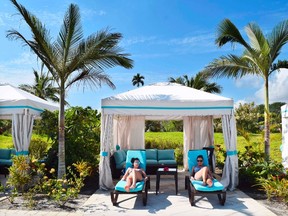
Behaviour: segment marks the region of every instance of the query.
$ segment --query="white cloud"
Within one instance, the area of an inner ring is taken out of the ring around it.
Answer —
[[[247,75],[241,78],[242,79],[237,79],[235,80],[235,84],[237,88],[243,88],[247,87],[252,88],[259,88],[261,87],[263,83],[263,79],[260,77],[258,77],[254,75]]]
[[[16,59],[14,59],[8,62],[0,62],[0,77],[1,83],[8,83],[17,86],[20,84],[32,84],[34,79],[33,70],[34,67],[37,71],[38,69],[36,62],[36,57],[28,52],[25,53],[21,53],[21,55]]]
[[[157,38],[154,36],[144,37],[146,36],[142,36],[138,37],[134,37],[127,39],[124,38],[121,42],[122,47],[123,46],[127,46],[137,44],[141,44],[149,42],[155,43]]]
[[[106,11],[102,10],[95,10],[89,9],[85,8],[87,9],[82,9],[81,8],[80,13],[84,15],[84,17],[90,17],[99,16],[103,16],[107,14]]]
[[[278,102],[288,102],[288,95],[287,91],[288,87],[288,69],[281,69],[280,72],[274,72],[274,74],[270,77],[269,86],[269,103]],[[264,103],[264,85],[262,85],[260,89],[256,92],[255,91],[255,96],[257,101],[260,101],[260,103]]]

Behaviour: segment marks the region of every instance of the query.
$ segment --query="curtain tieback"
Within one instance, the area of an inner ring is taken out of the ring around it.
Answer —
[[[228,151],[226,152],[228,157],[229,156],[237,155],[237,150],[233,150],[235,151]]]
[[[101,156],[106,157],[108,156],[108,152],[106,151],[101,151]]]
[[[17,155],[15,156],[24,155],[28,155],[30,153],[27,151],[19,151],[15,153]]]

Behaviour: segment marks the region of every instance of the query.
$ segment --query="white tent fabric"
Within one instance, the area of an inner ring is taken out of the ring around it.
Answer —
[[[13,114],[12,125],[12,135],[15,148],[17,155],[28,155],[28,150],[32,134],[34,118],[31,114],[25,113],[27,114]]]
[[[46,109],[52,111],[58,110],[58,106],[35,96],[27,92],[8,84],[0,85],[0,119],[12,119],[12,134],[14,145],[16,150],[16,154],[23,154],[27,155],[32,133],[34,119],[39,117],[42,112]]]
[[[183,117],[184,145],[184,152],[188,152],[191,149],[200,149],[204,147],[208,147],[213,146],[214,142],[213,118],[213,116],[206,116],[202,117],[198,116],[185,116],[186,117]],[[183,162],[185,170],[188,170],[188,167],[187,154],[183,154]],[[214,166],[213,169],[215,168]]]
[[[286,104],[281,107],[282,123],[282,157],[282,163],[284,167],[284,168],[288,168],[288,104]]]
[[[100,188],[106,190],[110,189],[114,187],[111,175],[112,177],[110,166],[109,152],[112,147],[112,143],[113,123],[113,115],[102,115],[101,118],[101,147],[100,145],[101,154],[99,166],[99,176],[100,174],[99,180],[99,184]]]
[[[0,85],[0,119],[12,119],[12,115],[15,114],[24,114],[24,110],[28,108],[30,114],[36,117],[41,115],[40,114],[46,109],[52,111],[58,110],[58,106],[52,103],[42,99],[38,97],[20,89],[8,84],[4,84],[6,85]]]
[[[236,147],[237,139],[236,124],[234,115],[229,116],[225,115],[226,116],[222,116],[222,128],[224,136],[224,140],[226,148],[226,158],[221,181],[225,188],[227,188],[230,190],[235,190],[238,184],[238,162],[237,151]]]
[[[114,146],[116,149],[116,145],[119,145],[121,149],[142,149],[145,147],[144,140],[145,122],[145,118],[142,116],[138,116],[134,117],[130,116],[121,116],[114,120],[113,124],[114,128],[112,129],[117,132],[115,133],[114,134]]]
[[[212,118],[226,116],[234,119],[233,108],[233,101],[232,99],[212,94],[177,84],[169,83],[157,83],[155,84],[146,86],[117,95],[102,99],[101,104],[103,120],[101,133],[102,137],[111,137],[115,140],[111,141],[113,145],[105,139],[101,138],[100,188],[112,189],[115,186],[111,186],[112,178],[109,166],[109,157],[115,149],[116,144],[121,142],[122,148],[126,146],[132,148],[132,146],[125,145],[125,139],[128,143],[128,136],[133,133],[126,131],[128,128],[129,121],[125,123],[125,129],[120,129],[112,123],[121,123],[117,119],[125,117],[128,119],[142,117],[142,120],[138,118],[138,124],[141,120],[144,126],[146,120],[184,120],[185,152],[190,148],[200,148],[213,144],[213,137]],[[236,182],[238,181],[238,166],[235,168],[234,158],[237,158],[237,154],[233,156],[232,162],[229,159],[227,163],[234,163],[226,167],[232,170],[226,171],[225,181],[228,189],[233,190]],[[137,135],[139,143],[144,144],[144,130],[140,129],[132,135]],[[227,152],[236,150],[236,141],[226,145]],[[223,127],[231,127],[236,128],[235,122],[231,121]],[[114,119],[107,123],[105,120],[109,115]],[[230,130],[231,133],[235,132],[234,136],[236,137],[236,130]],[[226,142],[232,138],[225,138]],[[129,126],[132,130],[134,126]],[[186,157],[187,152],[183,153]],[[200,127],[199,131],[196,126]],[[231,178],[237,178],[232,180]]]

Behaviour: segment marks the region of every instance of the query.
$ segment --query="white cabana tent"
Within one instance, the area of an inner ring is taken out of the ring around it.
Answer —
[[[227,154],[221,182],[228,190],[234,190],[238,184],[238,160],[236,148],[236,125],[233,110],[233,101],[232,99],[212,94],[177,84],[167,83],[157,83],[155,84],[146,86],[120,94],[106,98],[101,101],[102,114],[101,125],[101,155],[99,168],[100,174],[99,184],[102,189],[110,189],[114,188],[109,162],[109,156],[116,150],[116,145],[120,145],[121,149],[144,149],[145,120],[183,120],[184,142],[184,165],[187,169],[187,153],[189,149],[200,149],[203,147],[208,147],[214,145],[213,118],[222,117],[223,131]]]
[[[285,168],[288,168],[288,104],[284,104],[286,105],[281,106],[282,124],[282,158],[282,163]]]
[[[52,111],[58,110],[58,106],[40,98],[20,89],[8,84],[0,85],[0,119],[12,119],[12,135],[15,148],[17,154],[28,154],[28,150],[32,134],[33,124],[35,118],[39,118],[41,113],[46,109]]]

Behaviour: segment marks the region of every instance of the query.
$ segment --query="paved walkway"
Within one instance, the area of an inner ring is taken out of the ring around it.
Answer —
[[[157,215],[169,216],[170,215],[189,215],[226,216],[236,216],[240,215],[257,216],[275,216],[275,214],[253,199],[248,196],[244,193],[238,190],[231,192],[227,192],[226,202],[224,206],[220,205],[216,194],[212,194],[207,197],[196,197],[196,206],[191,206],[188,199],[187,190],[184,189],[184,172],[179,172],[179,187],[177,196],[175,193],[175,187],[173,178],[170,176],[161,176],[160,188],[160,192],[157,196],[155,192],[156,186],[156,181],[155,176],[151,176],[151,188],[149,192],[147,206],[142,206],[142,197],[131,194],[120,194],[118,200],[120,205],[116,206],[113,206],[110,199],[110,191],[97,190],[84,204],[81,209],[76,212],[57,212],[6,210],[0,210],[0,215],[14,216],[17,215],[23,215],[64,216],[92,215],[103,216],[115,215],[116,214],[136,216]]]

